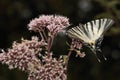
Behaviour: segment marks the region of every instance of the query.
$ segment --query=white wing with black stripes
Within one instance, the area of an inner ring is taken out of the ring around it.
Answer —
[[[84,25],[81,25],[81,24],[78,26],[68,30],[67,32],[68,36],[79,39],[85,42],[86,43],[90,43],[92,40],[94,42],[95,41],[102,37],[104,34],[109,28],[113,23],[113,20],[104,18],[105,19],[99,19],[89,22]]]
[[[85,43],[87,47],[89,47],[94,54],[96,54],[97,51],[101,52],[101,49],[99,48],[101,44],[104,34],[114,22],[113,20],[104,18],[105,19],[99,19],[89,22],[84,25],[81,25],[81,24],[78,26],[68,30],[67,33],[67,35],[73,38],[80,40],[84,43]],[[100,59],[98,58],[97,59],[100,63]],[[106,58],[104,56],[103,54],[103,56],[106,61]]]

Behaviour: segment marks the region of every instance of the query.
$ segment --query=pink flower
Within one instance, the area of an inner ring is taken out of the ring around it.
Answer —
[[[48,56],[48,53],[45,48],[47,44],[45,42],[41,41],[36,37],[32,37],[32,40],[28,40],[22,39],[21,43],[14,42],[11,49],[7,49],[9,50],[6,52],[2,50],[2,53],[0,55],[0,62],[2,62],[2,64],[6,64],[10,67],[8,68],[11,69],[17,68],[28,73],[28,80],[67,80],[66,68],[65,64],[62,58],[63,57],[61,57],[57,59],[58,58],[53,58],[52,54],[51,52]]]
[[[0,62],[4,63],[2,64],[7,64],[11,70],[12,69],[17,68],[23,71],[29,71],[29,64],[33,64],[34,65],[36,64],[40,66],[41,65],[41,61],[36,57],[36,54],[41,53],[39,52],[43,49],[41,47],[47,44],[40,41],[39,42],[37,37],[32,37],[32,40],[24,40],[23,38],[21,43],[14,42],[11,49],[10,50],[9,48],[7,52],[3,51],[0,55]]]
[[[72,39],[71,47],[72,45],[72,47],[80,50],[82,48],[82,44],[81,41],[80,41],[76,39]]]
[[[28,80],[67,80],[67,74],[65,73],[66,69],[66,67],[64,67],[64,63],[62,58],[57,59],[52,57],[52,53],[51,52],[49,56],[47,55],[43,56],[42,62],[44,63],[42,66],[37,69],[37,71],[31,72],[29,75]]]
[[[51,24],[52,18],[53,20],[53,15],[41,15],[43,16],[39,16],[39,18],[36,18],[31,21],[28,25],[29,30],[38,31],[44,30],[44,28],[50,24]]]
[[[67,80],[66,68],[67,68],[64,61],[63,61],[62,57],[58,58],[53,58],[51,50],[51,45],[52,47],[53,40],[56,34],[61,31],[65,28],[69,26],[69,19],[65,17],[56,15],[55,16],[51,15],[41,15],[43,16],[39,16],[39,18],[36,18],[31,21],[28,25],[28,29],[31,30],[36,31],[34,32],[39,32],[42,39],[39,41],[38,37],[33,37],[31,38],[33,39],[29,40],[22,39],[20,43],[16,42],[13,43],[12,48],[10,48],[6,51],[2,50],[2,53],[0,55],[0,62],[3,64],[7,64],[10,70],[11,69],[18,68],[20,70],[24,71],[28,73],[28,80]],[[45,31],[46,30],[48,31]]]
[[[43,15],[38,18],[33,19],[28,25],[29,30],[38,31],[46,30],[44,29],[47,28],[49,32],[53,35],[65,28],[69,26],[70,26],[69,21],[69,19],[65,17],[56,15],[55,16],[51,15]]]
[[[79,56],[83,58],[84,56],[85,58],[85,53],[80,51],[81,47],[82,49],[82,45],[81,41],[80,41],[76,39],[72,39],[71,48],[71,49],[75,51],[77,55],[75,56]]]

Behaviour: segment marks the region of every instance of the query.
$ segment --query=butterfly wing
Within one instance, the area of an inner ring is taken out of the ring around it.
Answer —
[[[67,35],[73,38],[78,39],[82,41],[87,42],[89,41],[88,32],[87,34],[86,30],[82,24],[78,25],[80,26],[74,27],[72,28],[67,31]]]
[[[85,27],[89,30],[86,31],[88,31],[90,40],[95,41],[102,37],[103,37],[104,34],[114,22],[113,20],[104,18],[105,19],[98,19],[87,23],[83,26]]]
[[[113,26],[114,21],[110,19],[108,19],[104,18],[106,19],[101,19],[98,21],[99,25],[99,27],[98,31],[99,29],[98,34],[100,35],[104,35],[105,32],[109,29],[112,24]]]
[[[85,24],[86,25],[80,25],[82,24],[78,25],[80,26],[74,27],[73,28],[68,30],[67,33],[69,37],[70,35],[70,37],[79,39],[85,42],[86,43],[90,43],[91,41],[95,41],[102,37],[103,37],[103,35],[109,28],[114,22],[114,21],[110,19],[104,18],[105,19],[100,19],[94,20]]]
[[[86,25],[80,25],[71,29],[70,28],[67,32],[68,36],[73,37],[71,38],[75,38],[81,40],[85,43],[89,44],[93,53],[96,54],[96,49],[99,51],[101,51],[99,47],[101,44],[104,34],[114,22],[113,20],[104,18],[105,19],[100,19],[94,20],[85,24]],[[100,60],[96,55],[97,60],[100,62]],[[103,56],[106,61],[106,58],[104,56],[103,54]],[[92,46],[91,42],[94,43]]]

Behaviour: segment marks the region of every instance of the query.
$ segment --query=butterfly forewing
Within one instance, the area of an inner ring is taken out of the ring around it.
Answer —
[[[111,25],[113,25],[114,21],[110,19],[108,19],[107,18],[106,23],[104,27],[104,30],[102,34],[103,34],[108,30]]]
[[[89,39],[85,33],[83,29],[83,26],[81,25],[79,26],[78,26],[68,30],[67,33],[67,35],[73,38],[78,39],[84,41],[89,41]]]
[[[105,18],[104,19],[100,19],[94,20],[90,22],[88,22],[85,24],[84,25],[80,24],[80,25],[76,27],[72,27],[74,28],[68,30],[67,32],[68,36],[73,37],[71,38],[76,38],[83,41],[85,43],[95,42],[100,38],[102,38],[100,37],[104,35],[104,34],[114,22],[113,21],[113,20]]]

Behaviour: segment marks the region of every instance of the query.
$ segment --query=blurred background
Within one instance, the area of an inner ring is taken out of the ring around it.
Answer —
[[[68,80],[120,80],[120,0],[0,0],[0,48],[6,49],[10,47],[11,47],[13,41],[18,41],[23,37],[29,40],[32,35],[38,35],[37,33],[29,32],[27,28],[27,24],[34,18],[40,16],[38,15],[47,14],[53,14],[62,15],[67,17],[70,19],[71,27],[78,25],[80,23],[84,24],[85,23],[94,19],[103,18],[109,18],[114,19],[115,23],[109,30],[105,35],[101,48],[102,48],[102,52],[107,58],[107,62],[102,59],[101,63],[98,62],[94,54],[89,51],[91,50],[82,49],[84,50],[87,56],[84,58],[75,57],[75,54],[71,54],[68,69]],[[17,70],[9,70],[6,65],[1,65],[0,63],[0,80],[27,80],[27,74],[16,69]],[[53,49],[52,49],[55,53],[55,55],[66,54],[67,54],[68,49],[67,51],[68,47],[66,44],[66,41],[70,42],[71,41],[68,37],[61,33],[60,33],[55,40],[53,45]]]

